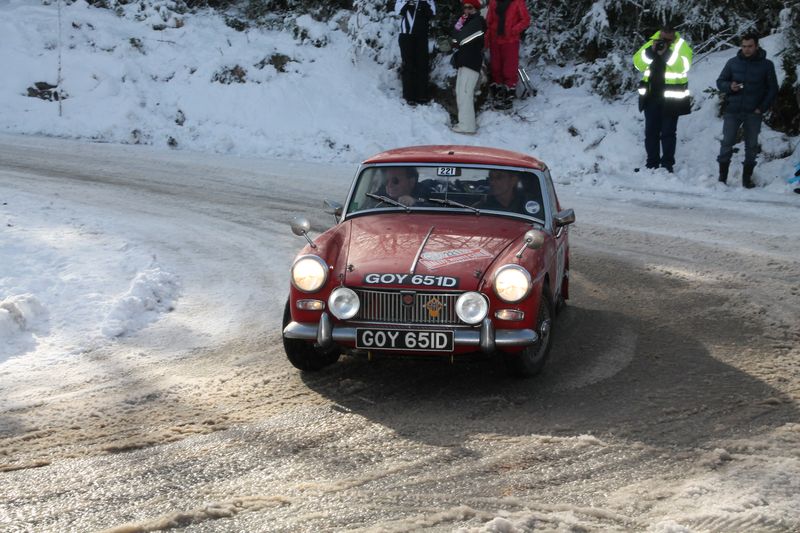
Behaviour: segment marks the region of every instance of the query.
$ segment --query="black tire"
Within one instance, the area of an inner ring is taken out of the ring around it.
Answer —
[[[293,366],[303,371],[313,372],[318,371],[327,366],[334,364],[339,360],[341,353],[338,347],[333,347],[326,351],[322,351],[316,348],[312,342],[296,339],[291,339],[282,335],[284,349],[288,359]],[[287,301],[284,312],[282,328],[285,328],[291,320],[289,302]]]
[[[554,309],[549,289],[546,285],[543,291],[537,316],[535,329],[539,335],[537,342],[518,353],[504,353],[505,362],[509,374],[515,377],[532,377],[540,373],[546,364],[552,344],[552,340]]]

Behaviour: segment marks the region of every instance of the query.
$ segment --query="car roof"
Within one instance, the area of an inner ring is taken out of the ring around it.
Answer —
[[[547,168],[543,162],[533,157],[520,153],[496,148],[460,145],[422,145],[393,149],[375,155],[364,161],[363,164],[416,163],[469,164],[521,167],[542,170]]]

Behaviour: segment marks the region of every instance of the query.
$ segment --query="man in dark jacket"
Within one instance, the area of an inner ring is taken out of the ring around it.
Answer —
[[[475,116],[474,103],[475,88],[479,80],[483,59],[484,37],[486,26],[484,19],[479,13],[480,5],[480,0],[462,0],[463,14],[455,24],[454,39],[454,44],[457,48],[454,58],[453,65],[457,70],[457,77],[455,90],[458,109],[458,123],[453,126],[452,130],[457,133],[470,134],[476,133],[477,127]]]
[[[396,0],[395,7],[395,13],[401,16],[399,43],[401,52],[402,68],[402,80],[403,98],[410,104],[427,103],[430,98],[428,93],[429,71],[429,53],[428,32],[430,19],[435,15],[436,9],[434,0]]]
[[[717,89],[726,95],[726,104],[724,113],[723,136],[719,155],[717,159],[719,164],[719,181],[726,184],[733,148],[739,128],[744,127],[745,155],[743,168],[742,181],[744,187],[751,188],[755,186],[752,180],[758,148],[758,141],[763,115],[773,103],[778,91],[778,87],[774,64],[766,58],[766,52],[758,47],[758,36],[748,33],[742,37],[740,50],[735,57],[728,60],[717,80]]]

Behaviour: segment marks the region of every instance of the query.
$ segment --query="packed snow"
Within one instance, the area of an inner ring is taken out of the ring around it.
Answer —
[[[287,187],[341,201],[356,164],[369,155],[397,146],[424,144],[474,144],[506,148],[536,155],[551,166],[563,204],[577,209],[579,223],[594,214],[600,227],[637,225],[658,236],[683,236],[703,245],[786,261],[800,257],[800,197],[786,181],[800,161],[800,141],[765,127],[761,134],[762,153],[755,174],[756,189],[746,191],[740,184],[742,145],[727,187],[716,182],[716,158],[722,126],[716,98],[706,91],[735,49],[697,57],[689,78],[695,101],[693,113],[679,120],[675,174],[644,169],[643,123],[634,94],[615,102],[604,102],[585,87],[563,88],[556,82],[571,69],[528,60],[527,67],[539,94],[517,102],[513,114],[484,110],[478,113],[479,134],[465,138],[449,131],[449,113],[437,104],[409,108],[401,99],[398,72],[375,62],[342,31],[346,12],[325,23],[303,15],[295,21],[303,37],[255,28],[237,32],[211,12],[180,15],[151,7],[137,12],[137,3],[123,7],[123,17],[80,0],[71,4],[0,0],[0,144],[23,147],[46,146],[54,153],[80,152],[87,142],[139,145],[113,148],[134,166],[136,159],[198,161],[210,168],[237,168],[242,174],[230,186],[250,187],[264,170],[293,177]],[[248,276],[223,246],[229,238],[235,245],[235,227],[211,228],[201,237],[166,214],[143,205],[120,220],[106,204],[125,201],[104,194],[100,183],[94,197],[82,203],[68,192],[35,194],[12,188],[14,161],[0,160],[0,383],[12,384],[15,374],[56,361],[77,360],[96,349],[114,347],[119,340],[158,331],[150,340],[171,341],[166,325],[186,327],[179,345],[189,348],[230,332],[241,308],[271,303],[264,311],[267,324],[279,323],[288,265],[301,243],[278,224],[265,224],[266,233],[284,232],[272,251],[255,251],[267,272],[255,274],[272,294],[263,300],[235,282]],[[782,447],[800,428],[787,425],[754,446],[781,450],[780,461],[766,461],[768,454],[736,459],[747,443],[735,442],[711,452],[692,478],[666,495],[650,516],[675,516],[676,509],[711,531],[742,527],[737,518],[758,507],[770,519],[760,525],[797,523],[800,506],[800,459]],[[487,517],[479,532],[523,532],[544,515],[561,531],[587,524],[578,509],[548,508]],[[780,302],[759,301],[768,319],[797,328],[800,295],[793,291]],[[675,216],[669,227],[647,218],[647,204],[666,203],[688,215],[684,224]],[[37,82],[56,84],[60,70],[60,102],[29,97],[26,90]],[[783,79],[777,55],[783,48],[782,37],[774,34],[761,42]],[[693,531],[674,517],[647,525],[658,533]],[[206,263],[191,264],[200,257],[179,249],[222,249]],[[704,206],[730,214],[729,219],[697,221]],[[438,79],[454,75],[444,57],[434,67]],[[617,369],[597,368],[592,379],[601,379]],[[13,399],[0,400],[0,410],[15,407]],[[697,276],[674,268],[670,275]],[[399,53],[393,39],[386,54]],[[269,60],[277,56],[289,58],[284,64]],[[190,213],[175,205],[177,217]],[[730,280],[722,277],[708,282],[723,284]],[[275,209],[275,218],[289,218]]]

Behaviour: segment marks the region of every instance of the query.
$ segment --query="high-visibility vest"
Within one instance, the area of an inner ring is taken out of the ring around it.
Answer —
[[[665,87],[664,96],[666,101],[679,101],[688,103],[690,95],[688,84],[688,73],[691,67],[693,53],[691,48],[685,40],[676,31],[675,38],[669,47],[665,70]],[[634,54],[633,59],[634,66],[643,74],[638,90],[640,97],[646,97],[650,88],[650,64],[654,61],[647,56],[647,51],[660,36],[659,30]]]

